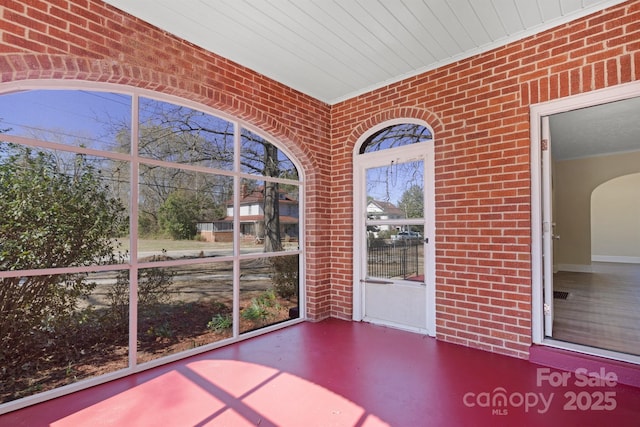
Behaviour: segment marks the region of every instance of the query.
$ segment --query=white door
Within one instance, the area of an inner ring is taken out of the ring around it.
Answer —
[[[356,196],[354,253],[356,292],[354,319],[435,335],[434,252],[433,167],[433,143],[419,145],[391,149],[358,156],[356,168]]]
[[[551,145],[549,123],[549,116],[544,116],[541,122],[541,133],[542,137],[541,146],[542,176],[542,231],[543,253],[543,305],[544,327],[544,336],[551,337],[553,325],[553,283],[554,261],[554,240],[555,224],[553,218],[553,186]]]

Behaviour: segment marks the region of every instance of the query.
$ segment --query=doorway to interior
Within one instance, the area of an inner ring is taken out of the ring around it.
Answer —
[[[638,194],[640,179],[640,141],[636,135],[640,134],[640,83],[626,85],[536,105],[531,107],[532,139],[532,198],[533,342],[632,362],[640,364],[640,312],[637,308],[640,303],[640,240],[632,236],[640,236],[640,198]]]
[[[427,334],[435,335],[434,245],[433,138],[431,130],[423,123],[402,120],[385,123],[373,129],[361,138],[354,156],[354,319]]]

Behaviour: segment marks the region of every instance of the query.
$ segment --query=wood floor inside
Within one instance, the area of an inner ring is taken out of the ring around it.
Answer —
[[[552,339],[635,355],[640,355],[640,264],[602,263],[593,263],[593,273],[559,271],[554,276],[554,292],[568,292],[566,299],[554,298],[554,317]]]

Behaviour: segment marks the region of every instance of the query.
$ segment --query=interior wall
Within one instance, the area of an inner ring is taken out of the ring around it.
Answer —
[[[558,269],[562,271],[590,271],[592,247],[591,226],[591,196],[593,191],[602,184],[617,177],[640,172],[640,151],[636,152],[561,161],[555,161],[554,187],[555,191],[555,203],[554,208],[556,227],[556,233],[561,238],[555,241],[554,254]]]
[[[592,244],[591,255],[592,261],[640,263],[640,173],[615,178],[599,186],[593,191],[591,199],[591,238]]]

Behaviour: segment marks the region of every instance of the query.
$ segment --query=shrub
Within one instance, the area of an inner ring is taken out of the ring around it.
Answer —
[[[124,205],[113,195],[100,174],[82,154],[70,158],[58,158],[55,153],[0,142],[0,254],[0,271],[33,270],[47,268],[99,265],[114,262],[114,238],[126,232],[127,217]],[[1,379],[20,377],[25,373],[38,371],[38,363],[49,363],[53,355],[57,357],[67,343],[75,347],[72,326],[77,319],[78,303],[92,292],[96,284],[87,281],[87,274],[73,274],[57,275],[46,275],[0,278],[0,353]]]
[[[227,330],[231,328],[233,324],[232,317],[228,314],[222,315],[224,314],[217,313],[207,324],[207,329],[216,332],[222,332]]]
[[[159,268],[138,269],[138,312],[140,316],[149,317],[155,317],[162,305],[170,302],[170,288],[173,283],[173,273],[167,269]],[[117,330],[124,332],[128,331],[129,307],[129,271],[122,271],[118,273],[116,282],[112,285],[107,293],[107,298],[109,302],[108,319]]]
[[[276,316],[281,307],[278,302],[274,290],[269,290],[264,292],[257,297],[252,299],[250,305],[243,310],[241,314],[242,318],[258,323],[266,322],[268,319]]]
[[[299,279],[299,255],[289,255],[270,258],[272,269],[272,280],[275,293],[281,298],[290,299],[293,297],[298,295]]]
[[[162,230],[175,240],[186,239],[193,239],[197,233],[196,224],[199,213],[199,209],[196,195],[181,191],[175,191],[169,195],[159,210],[158,215],[159,224]]]

